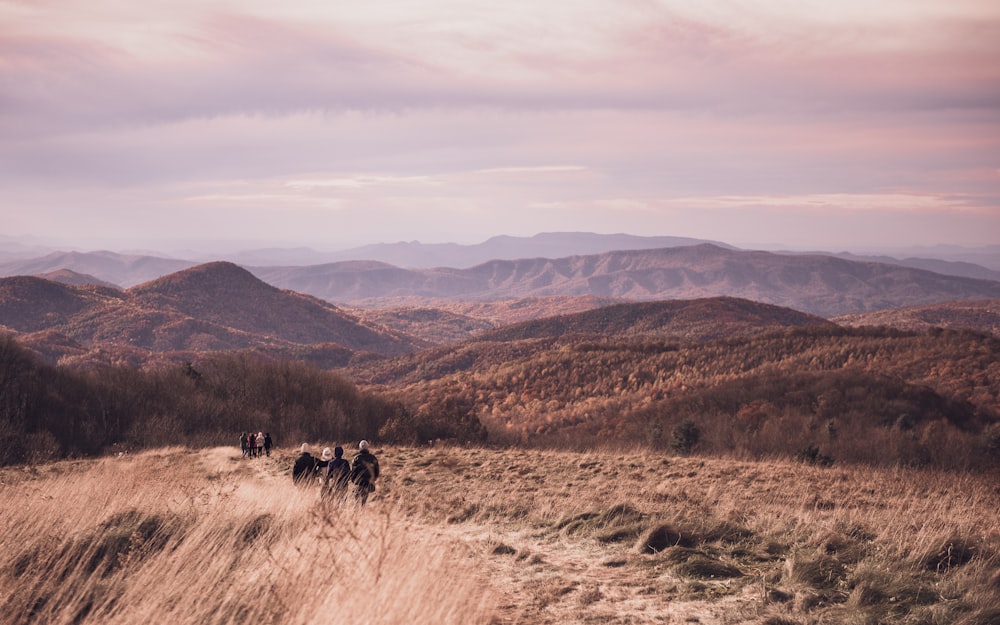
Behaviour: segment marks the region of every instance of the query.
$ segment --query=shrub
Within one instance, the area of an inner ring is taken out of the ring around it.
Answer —
[[[801,462],[822,466],[831,466],[834,461],[831,456],[820,453],[820,449],[816,446],[811,444],[796,451],[796,459]]]
[[[697,424],[690,420],[685,420],[673,429],[671,439],[671,448],[675,451],[682,454],[690,453],[697,445],[700,441],[701,437],[701,431]]]

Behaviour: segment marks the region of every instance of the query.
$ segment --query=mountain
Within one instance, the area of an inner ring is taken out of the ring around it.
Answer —
[[[93,276],[86,274],[82,274],[69,269],[60,269],[37,275],[40,277],[52,281],[70,285],[79,286],[91,285],[100,286],[111,288],[117,288],[117,285],[102,280]]]
[[[846,253],[837,253],[836,257],[848,260],[862,262],[873,262],[899,265],[912,268],[921,269],[947,275],[989,280],[1000,281],[1000,270],[990,269],[984,266],[969,262],[945,260],[933,258],[908,258],[898,259],[887,256],[869,256]],[[813,252],[817,254],[821,252]]]
[[[568,256],[597,254],[614,251],[688,246],[706,243],[712,243],[721,247],[732,247],[723,243],[683,237],[661,236],[640,236],[625,234],[600,234],[580,232],[554,232],[537,234],[531,237],[495,236],[482,243],[471,245],[463,245],[451,243],[437,244],[424,244],[416,241],[369,245],[331,254],[330,262],[357,260],[370,260],[407,268],[432,268],[439,267],[468,268],[494,260],[512,260],[528,258],[556,258]]]
[[[382,353],[399,353],[415,346],[409,338],[378,331],[359,323],[357,319],[329,303],[291,291],[283,291],[261,281],[244,269],[227,262],[214,262],[188,269],[132,288],[128,292],[133,302],[144,309],[176,312],[188,317],[261,336],[277,336],[284,340],[302,344],[321,343],[337,343],[354,350]]]
[[[0,260],[14,260],[41,256],[51,252],[51,248],[46,247],[32,237],[13,237],[0,234]]]
[[[0,278],[0,325],[17,332],[33,332],[57,327],[70,322],[76,316],[113,305],[111,302],[120,296],[120,292],[89,287],[76,287],[34,276],[18,276],[9,278]]]
[[[125,358],[131,363],[151,354],[241,349],[258,349],[275,354],[323,361],[327,365],[344,362],[359,351],[395,356],[425,346],[423,342],[386,328],[370,325],[324,301],[267,285],[245,270],[230,263],[220,262],[197,266],[123,291],[93,286],[77,287],[33,277],[0,278],[0,325],[23,336],[25,342],[49,357],[59,353],[81,357],[72,351],[80,347],[107,352],[110,359]],[[67,348],[61,353],[57,346],[61,344]]]
[[[44,274],[66,269],[82,274],[86,274],[121,287],[129,287],[174,272],[194,266],[197,262],[144,255],[124,255],[106,251],[98,252],[56,252],[37,258],[16,260],[0,263],[0,276],[31,275]]]
[[[937,259],[951,262],[972,264],[982,266],[994,271],[1000,271],[1000,245],[996,244],[978,247],[967,247],[951,245],[943,245],[902,248],[881,252],[902,258]]]
[[[489,262],[467,269],[442,268],[411,270],[376,262],[350,262],[307,267],[259,268],[250,269],[266,282],[335,302],[369,306],[387,306],[406,298],[443,298],[491,300],[557,296],[589,296],[639,301],[731,296],[773,304],[827,317],[837,315],[964,299],[1000,298],[1000,282],[948,276],[884,263],[855,262],[824,255],[794,255],[734,250],[704,243],[697,246],[611,252],[603,254],[552,259],[540,258]]]
[[[883,326],[912,331],[926,331],[934,328],[965,329],[1000,336],[1000,299],[989,300],[946,302],[938,304],[880,311],[835,317],[832,321],[845,326]]]

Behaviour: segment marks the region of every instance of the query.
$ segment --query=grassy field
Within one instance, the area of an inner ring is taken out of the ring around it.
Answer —
[[[321,499],[318,487],[294,488],[290,478],[292,451],[261,459],[241,459],[239,449],[167,449],[90,461],[70,461],[0,470],[0,621],[7,623],[288,623],[485,624],[588,623],[929,624],[995,625],[1000,622],[1000,481],[994,476],[903,469],[825,468],[782,461],[758,462],[669,456],[645,451],[596,453],[442,447],[428,448],[384,447],[376,449],[384,474],[367,507]]]

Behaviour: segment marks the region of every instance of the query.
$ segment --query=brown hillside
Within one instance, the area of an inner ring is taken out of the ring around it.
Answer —
[[[1000,417],[1000,339],[968,331],[942,331],[920,334],[885,329],[809,326],[709,342],[683,344],[654,339],[618,337],[473,341],[453,348],[432,350],[388,363],[373,363],[351,372],[359,382],[380,384],[416,405],[432,405],[445,399],[467,407],[487,425],[493,439],[587,445],[609,440],[667,446],[672,444],[671,431],[690,420],[705,434],[699,445],[706,451],[764,454],[814,446],[839,458],[865,462],[919,462],[963,439],[969,459],[982,450],[979,433]],[[954,456],[949,461],[961,466],[964,457]]]
[[[117,285],[107,282],[88,274],[83,274],[67,269],[60,269],[58,270],[40,274],[37,276],[48,280],[74,286],[81,286],[92,285],[118,290]]]
[[[924,331],[935,328],[968,329],[1000,336],[1000,299],[987,300],[950,302],[940,304],[841,316],[834,319],[836,323],[847,326],[884,326],[913,331]]]
[[[558,337],[569,334],[633,337],[643,336],[683,341],[702,341],[760,333],[770,329],[805,326],[833,326],[822,318],[785,308],[734,298],[720,297],[703,299],[651,302],[613,305],[574,314],[562,315],[507,326],[482,335],[482,340],[507,341],[533,338]]]
[[[387,354],[399,354],[416,348],[414,342],[406,337],[367,327],[337,307],[311,297],[273,287],[256,278],[249,272],[231,263],[217,262],[198,266],[131,288],[128,292],[137,306],[154,311],[175,311],[196,319],[238,331],[302,344],[321,343],[338,343],[352,349]]]
[[[124,362],[138,364],[171,352],[180,358],[187,352],[256,349],[282,357],[311,359],[326,366],[343,366],[352,356],[352,352],[371,352],[396,356],[425,344],[396,331],[364,323],[324,301],[268,286],[237,266],[226,263],[214,263],[167,276],[124,292],[104,287],[74,287],[34,277],[0,278],[0,326],[27,335],[24,340],[49,363],[69,359],[79,364]]]
[[[436,308],[414,307],[403,307],[386,309],[358,309],[353,311],[364,323],[390,328],[425,341],[429,345],[443,345],[457,343],[495,327],[493,323],[485,320]]]
[[[99,310],[116,304],[120,293],[75,287],[32,276],[17,276],[6,278],[0,278],[0,325],[19,332],[33,332],[65,323],[74,316],[92,310]]]
[[[353,313],[366,321],[391,328],[422,339],[433,345],[455,344],[501,327],[521,322],[575,313],[607,306],[622,302],[612,298],[599,298],[591,296],[553,296],[490,301],[431,298],[384,298],[364,301],[365,308],[353,309]]]
[[[360,382],[382,384],[409,384],[463,371],[478,371],[517,359],[528,359],[545,351],[571,349],[582,343],[616,341],[634,344],[645,341],[655,350],[679,344],[753,335],[776,329],[800,327],[837,327],[832,323],[818,317],[783,308],[732,298],[710,298],[701,300],[617,304],[581,312],[514,324],[481,334],[465,343],[428,350],[385,361],[366,362],[353,369],[351,374]]]

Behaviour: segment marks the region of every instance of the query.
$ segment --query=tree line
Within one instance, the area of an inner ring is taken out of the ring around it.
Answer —
[[[236,444],[240,431],[270,431],[278,446],[294,446],[303,441],[379,438],[418,443],[438,438],[482,440],[486,434],[477,420],[465,421],[448,417],[456,408],[438,404],[412,407],[372,391],[361,390],[343,376],[299,360],[271,360],[251,351],[205,354],[193,362],[149,367],[105,366],[84,369],[46,365],[9,336],[0,336],[0,464],[26,463],[70,456],[87,456],[119,450],[176,445]]]

